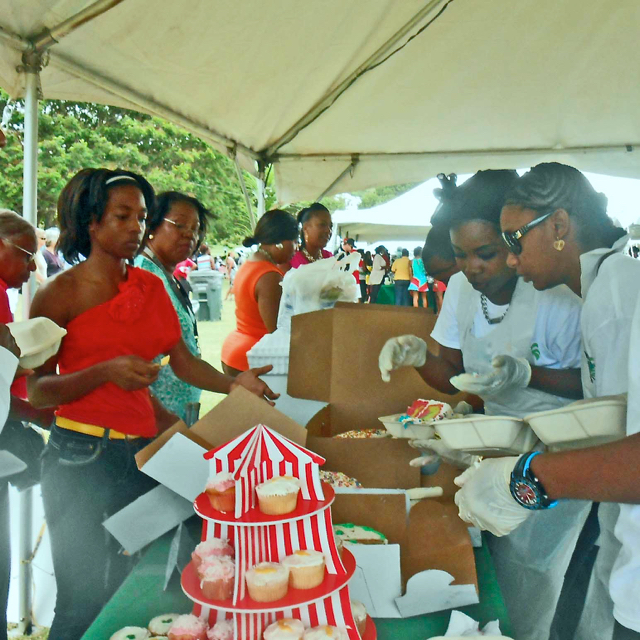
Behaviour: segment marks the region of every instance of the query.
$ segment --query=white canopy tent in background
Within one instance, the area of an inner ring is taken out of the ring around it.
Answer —
[[[350,209],[333,212],[334,232],[341,237],[352,237],[359,243],[372,244],[391,240],[396,241],[415,240],[417,245],[423,243],[430,228],[430,218],[439,203],[432,191],[440,186],[439,181],[434,177],[386,203],[367,209]]]
[[[481,168],[524,167],[549,159],[566,162],[584,170],[640,178],[640,122],[636,114],[640,98],[637,35],[640,31],[640,3],[635,0],[381,0],[276,0],[0,0],[0,85],[13,97],[25,96],[25,147],[24,216],[36,221],[37,97],[106,103],[158,115],[182,125],[232,157],[237,165],[263,178],[269,164],[274,168],[280,202],[317,199],[323,194],[359,190],[374,186],[421,181],[440,172],[469,173]],[[28,543],[20,554],[28,557]]]

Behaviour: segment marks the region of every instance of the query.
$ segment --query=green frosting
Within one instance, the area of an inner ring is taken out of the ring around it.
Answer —
[[[372,535],[366,537],[368,538],[378,538],[383,541],[386,541],[386,536],[380,532],[370,527],[363,525],[356,525],[352,523],[344,523],[333,526],[335,535],[351,543],[359,543],[358,539],[353,537],[357,535],[357,531],[364,531]]]

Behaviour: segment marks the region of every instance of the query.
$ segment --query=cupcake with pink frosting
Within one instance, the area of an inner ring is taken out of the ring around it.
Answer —
[[[198,544],[192,554],[192,561],[196,570],[211,557],[222,556],[226,556],[233,557],[234,553],[233,548],[229,545],[228,540],[219,538],[212,538]]]
[[[169,640],[207,640],[206,635],[208,625],[205,621],[191,614],[187,614],[177,618],[171,627],[168,634]]]
[[[206,485],[205,491],[210,501],[212,507],[217,510],[224,512],[231,512],[235,510],[235,481],[232,474],[228,472],[223,472],[217,474],[210,479]]]
[[[207,640],[234,640],[234,624],[233,620],[222,620],[219,621],[207,631]]]
[[[223,600],[230,599],[233,595],[235,576],[235,562],[228,556],[211,556],[201,565],[198,572],[201,579],[200,585],[203,594],[207,599],[214,600]]]

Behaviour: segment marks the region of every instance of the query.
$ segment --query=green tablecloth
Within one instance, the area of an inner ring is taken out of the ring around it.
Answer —
[[[107,604],[85,634],[82,640],[108,640],[114,632],[125,626],[146,626],[150,619],[164,613],[185,613],[191,611],[191,601],[183,594],[179,582],[179,576],[175,572],[166,591],[162,591],[169,546],[174,532],[170,532],[149,546],[140,562]],[[511,631],[505,606],[498,587],[492,562],[487,547],[475,550],[480,596],[480,604],[460,608],[464,612],[484,625],[491,620],[499,619],[502,632],[508,636]],[[404,619],[375,619],[378,640],[422,640],[443,634],[447,627],[451,611],[447,611],[428,615]]]
[[[386,285],[381,285],[376,302],[378,304],[395,305],[395,292],[393,283]]]

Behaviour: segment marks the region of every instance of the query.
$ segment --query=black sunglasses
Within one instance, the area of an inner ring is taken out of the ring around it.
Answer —
[[[554,212],[551,212],[539,217],[524,225],[515,231],[511,232],[502,232],[502,238],[510,252],[516,255],[520,255],[522,251],[522,246],[520,242],[521,238],[532,229],[540,224],[550,216]]]

